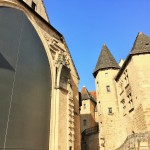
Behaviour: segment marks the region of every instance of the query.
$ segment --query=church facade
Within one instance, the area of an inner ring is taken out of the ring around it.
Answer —
[[[106,45],[104,43],[93,74],[95,79],[96,95],[96,105],[91,109],[90,113],[86,110],[84,105],[89,101],[94,101],[90,97],[90,91],[89,94],[89,98],[85,98],[84,94],[81,90],[81,123],[85,125],[84,127],[81,125],[82,137],[82,149],[85,150],[127,150],[131,149],[136,150],[149,150],[150,148],[150,95],[149,91],[150,87],[150,47],[150,37],[140,32],[137,36],[131,51],[128,56],[125,60],[121,60],[119,64],[118,64]],[[83,110],[85,115],[90,114],[95,111],[94,121],[90,121],[82,115]],[[92,122],[98,123],[98,131],[94,130],[95,128],[95,123],[93,126]],[[87,124],[84,123],[87,122]]]
[[[80,150],[80,123],[78,89],[79,76],[62,33],[60,33],[51,25],[42,0],[0,0],[0,80],[1,84],[0,89],[0,95],[1,99],[0,106],[0,130],[1,134],[0,147],[3,149],[22,150],[26,149],[51,150]]]
[[[1,149],[24,150],[80,150],[82,144],[82,150],[126,150],[130,149],[139,150],[150,150],[150,91],[150,37],[142,33],[138,33],[132,49],[127,58],[118,64],[106,45],[104,44],[93,74],[95,79],[95,83],[96,91],[89,92],[84,86],[80,94],[78,92],[79,76],[64,38],[62,34],[51,25],[45,8],[43,0],[0,0],[0,92],[0,145]],[[79,96],[80,98],[80,113],[79,110]]]

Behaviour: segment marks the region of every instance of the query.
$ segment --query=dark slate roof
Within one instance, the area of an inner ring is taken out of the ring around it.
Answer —
[[[98,61],[96,65],[95,69],[93,73],[94,77],[96,76],[98,71],[100,70],[112,68],[115,69],[119,69],[120,68],[118,64],[113,56],[110,52],[106,45],[104,44],[101,51],[100,55],[98,59]]]
[[[94,97],[89,93],[86,87],[83,87],[81,93],[81,99],[84,100],[90,100],[94,102],[95,104],[96,102],[96,101]]]
[[[133,45],[132,49],[130,53],[127,57],[123,65],[116,76],[115,79],[117,81],[128,64],[128,63],[131,59],[133,55],[138,55],[143,54],[150,53],[150,37],[149,37],[145,35],[141,32],[139,32]]]
[[[145,53],[150,52],[150,37],[149,37],[145,35],[141,32],[139,32],[137,36],[132,49],[130,53],[131,54],[141,54]]]

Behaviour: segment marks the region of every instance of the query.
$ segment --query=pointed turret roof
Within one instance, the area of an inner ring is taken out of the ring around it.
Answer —
[[[149,37],[141,32],[139,32],[133,45],[132,49],[130,53],[126,59],[118,73],[115,78],[116,82],[118,80],[124,70],[128,64],[128,63],[131,59],[133,55],[138,55],[143,54],[150,53],[150,37]]]
[[[90,94],[85,86],[84,86],[81,91],[81,99],[84,100],[90,100],[94,102],[95,104],[96,102],[96,101],[94,97]]]
[[[96,65],[95,69],[93,73],[94,76],[94,78],[99,70],[107,69],[111,68],[118,69],[120,68],[118,64],[113,56],[107,47],[106,44],[104,44],[101,51],[100,55],[98,59],[98,61]]]
[[[150,52],[150,37],[149,37],[145,35],[141,32],[139,32],[137,36],[132,49],[130,53],[131,54],[141,54],[145,53]]]

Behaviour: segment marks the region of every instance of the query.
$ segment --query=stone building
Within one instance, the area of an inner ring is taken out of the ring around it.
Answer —
[[[150,148],[150,91],[149,93],[150,85],[150,37],[147,36],[140,32],[137,36],[131,51],[125,60],[121,60],[119,64],[118,64],[106,45],[104,43],[93,74],[95,79],[97,110],[95,113],[95,121],[97,121],[99,126],[98,141],[86,141],[90,143],[86,143],[83,137],[85,137],[83,133],[85,130],[82,133],[82,142],[85,142],[86,147],[82,145],[82,150],[130,150],[149,150]],[[83,114],[84,101],[82,101],[81,111],[81,119]],[[87,146],[90,144],[95,146],[92,148]],[[80,98],[81,100],[84,98]],[[83,122],[83,120],[80,121]],[[82,125],[81,128],[82,131]]]
[[[42,0],[0,0],[0,84],[0,134],[0,145],[1,149],[23,150],[27,149],[29,150],[33,149],[37,150],[80,150],[80,125],[79,104],[78,85],[79,77],[65,40],[62,34],[60,33],[51,25]]]
[[[98,135],[98,123],[96,119],[96,104],[97,106],[96,97],[96,92],[89,92],[86,87],[83,87],[81,92],[80,95],[80,102],[81,100],[80,107],[80,111],[81,129],[82,137],[81,142],[81,146],[83,150],[94,149],[92,150],[97,149],[97,145],[99,144]]]
[[[96,101],[94,97],[90,94],[86,88],[87,87],[83,87],[81,93],[82,104],[80,113],[81,115],[81,132],[88,128],[94,127],[96,123],[95,120],[95,113]]]

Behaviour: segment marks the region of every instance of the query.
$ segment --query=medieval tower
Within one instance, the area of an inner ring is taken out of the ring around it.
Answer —
[[[150,72],[150,37],[140,32],[137,36],[132,48],[129,54],[125,60],[121,60],[119,64],[118,64],[108,48],[105,43],[103,46],[99,57],[93,74],[95,79],[96,98],[95,100],[96,104],[94,109],[95,111],[95,119],[94,121],[98,123],[99,130],[95,132],[95,126],[87,126],[83,132],[82,130],[82,150],[130,150],[128,149],[137,150],[150,150],[150,103],[149,99],[150,95],[149,91],[150,87],[150,78],[149,80]],[[85,100],[81,97],[81,121],[83,124],[82,116]],[[84,114],[88,114],[84,109]],[[93,140],[88,140],[92,138]],[[82,90],[81,93],[82,96]]]
[[[98,102],[97,106],[98,112],[100,119],[99,126],[101,131],[99,139],[100,138],[101,139],[100,144],[104,143],[103,139],[112,139],[110,140],[105,141],[106,149],[115,149],[116,145],[115,146],[118,136],[117,137],[116,126],[117,124],[118,128],[118,132],[120,127],[119,124],[119,120],[118,122],[119,116],[118,105],[116,88],[114,79],[120,68],[116,61],[105,44],[104,44],[102,48],[101,53],[98,60],[96,67],[94,71],[95,82],[96,88],[96,93]]]

